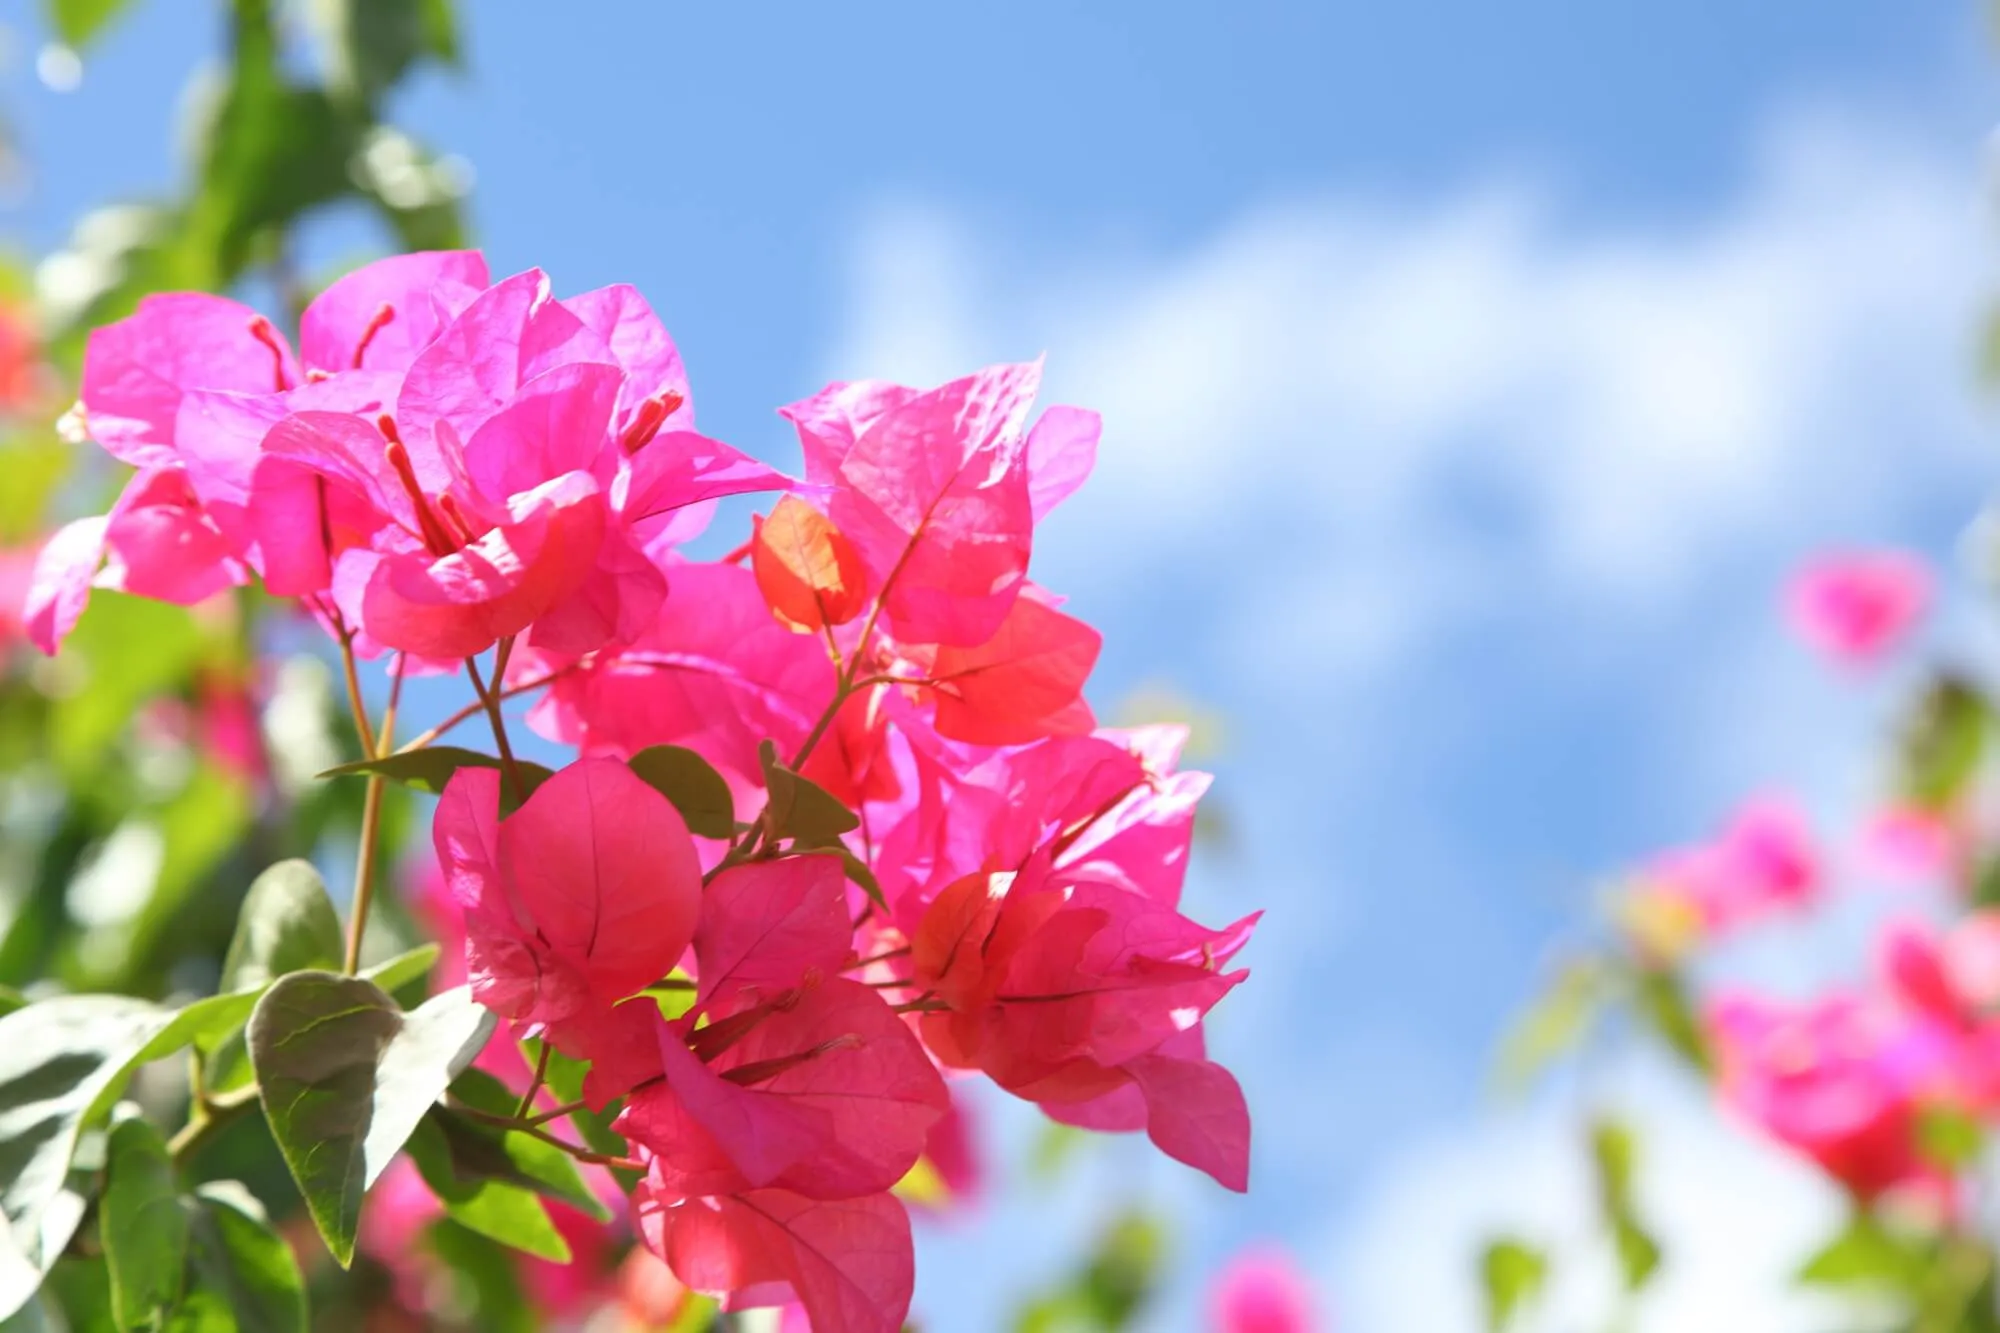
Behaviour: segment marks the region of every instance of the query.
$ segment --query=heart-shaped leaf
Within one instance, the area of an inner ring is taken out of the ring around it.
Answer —
[[[442,993],[407,1015],[373,982],[321,972],[300,972],[282,978],[266,992],[249,1021],[250,1053],[270,1129],[330,1250],[343,1266],[351,1262],[362,1198],[456,1075],[475,1058],[494,1028],[493,1014],[474,1003],[466,986]]]
[[[778,759],[775,746],[768,739],[759,746],[769,802],[768,817],[777,838],[790,838],[802,846],[838,846],[842,835],[858,827],[860,819],[837,798],[817,784],[786,767]]]
[[[689,748],[659,744],[640,751],[627,761],[634,774],[667,797],[682,816],[692,834],[709,838],[730,839],[735,831],[735,816],[732,796],[726,780],[704,757]]]
[[[331,970],[339,968],[345,952],[341,923],[318,872],[309,862],[292,858],[269,867],[252,883],[239,913],[238,924],[223,965],[222,990],[235,991],[262,987],[288,972],[313,969]]]

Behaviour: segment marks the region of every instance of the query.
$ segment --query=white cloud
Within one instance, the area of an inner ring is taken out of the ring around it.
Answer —
[[[1557,1099],[1417,1141],[1397,1152],[1327,1242],[1325,1256],[1343,1333],[1474,1333],[1483,1326],[1474,1258],[1487,1241],[1505,1234],[1544,1248],[1552,1261],[1550,1285],[1524,1329],[1552,1332],[1611,1326],[1620,1301],[1616,1262],[1598,1225],[1585,1136],[1589,1117],[1582,1097]],[[1674,1071],[1634,1066],[1616,1071],[1619,1095],[1609,1101],[1639,1132],[1641,1170],[1635,1188],[1640,1215],[1661,1244],[1664,1260],[1631,1325],[1631,1333],[1820,1333],[1854,1324],[1788,1280],[1804,1258],[1829,1239],[1841,1215],[1841,1199],[1825,1181],[1719,1120]]]
[[[1889,517],[1942,467],[1965,468],[1974,440],[1962,389],[1985,265],[1972,153],[1960,162],[1917,138],[1862,131],[1850,122],[1796,117],[1764,137],[1740,194],[1714,213],[1662,227],[1584,227],[1529,184],[1502,184],[1429,206],[1332,196],[1258,210],[1196,247],[1139,260],[1109,249],[1053,261],[992,241],[943,214],[911,206],[883,210],[857,247],[853,319],[827,369],[937,382],[983,361],[1049,350],[1051,393],[1103,409],[1108,430],[1098,476],[1052,530],[1040,566],[1052,581],[1108,590],[1210,561],[1259,572],[1233,618],[1260,657],[1373,670],[1471,613],[1504,613],[1520,595],[1671,598],[1713,574],[1718,558],[1744,542]],[[1290,636],[1293,653],[1270,652],[1271,633]]]

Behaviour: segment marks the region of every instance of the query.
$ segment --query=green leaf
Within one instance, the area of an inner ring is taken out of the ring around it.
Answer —
[[[1516,1019],[1501,1041],[1495,1074],[1501,1086],[1510,1091],[1522,1088],[1581,1042],[1601,1013],[1608,990],[1608,972],[1603,962],[1591,956],[1567,960],[1546,990]]]
[[[28,999],[18,991],[10,987],[0,986],[0,1017],[26,1006]]]
[[[118,1327],[113,1314],[108,1265],[100,1259],[66,1256],[51,1269],[41,1289],[41,1302],[60,1310],[62,1323],[55,1327],[66,1327],[70,1333],[117,1333]],[[0,1329],[12,1330],[15,1326],[11,1323],[0,1323]]]
[[[1898,789],[1904,800],[1933,810],[1954,804],[1965,792],[1982,761],[1991,720],[1989,705],[1976,685],[1963,677],[1947,673],[1934,680],[1904,724],[1900,741]]]
[[[1935,1165],[1948,1171],[1959,1171],[1977,1162],[1983,1148],[1984,1130],[1978,1119],[1955,1107],[1940,1104],[1923,1107],[1917,1125],[1919,1147],[1925,1158]]]
[[[859,826],[859,817],[823,788],[785,767],[778,759],[775,745],[767,739],[759,745],[769,805],[767,817],[777,838],[789,838],[805,846],[831,846],[839,843],[841,836]]]
[[[472,1001],[467,986],[444,992],[407,1015],[373,982],[321,972],[300,972],[279,979],[259,1001],[249,1023],[249,1048],[269,1126],[328,1248],[343,1267],[351,1263],[362,1198],[452,1081],[477,1055],[494,1029],[494,1015]]]
[[[1843,1231],[1807,1261],[1798,1274],[1800,1284],[1845,1289],[1856,1288],[1886,1290],[1908,1294],[1922,1289],[1930,1269],[1930,1246],[1920,1238],[1896,1234],[1869,1215],[1857,1211]]]
[[[561,1200],[603,1223],[612,1220],[613,1214],[583,1178],[572,1155],[531,1135],[490,1125],[443,1107],[438,1109],[460,1171],[474,1171],[523,1186],[545,1196]],[[451,1084],[450,1095],[463,1105],[494,1115],[515,1115],[519,1099],[497,1079],[479,1069],[468,1069]]]
[[[423,48],[425,53],[447,66],[456,67],[460,61],[460,50],[453,4],[455,0],[416,0],[423,32]]]
[[[735,833],[735,811],[727,781],[699,753],[681,746],[660,745],[641,750],[628,761],[633,773],[668,798],[682,816],[690,831],[700,836],[727,840]]]
[[[319,873],[308,861],[293,859],[270,866],[252,883],[240,911],[237,928],[223,963],[222,989],[228,992],[262,987],[278,977],[298,970],[336,970],[343,962],[345,945],[341,924]]]
[[[419,57],[432,50],[431,16],[414,0],[314,0],[307,10],[328,53],[327,83],[339,94],[363,106],[372,105],[379,96],[400,81]]]
[[[0,1319],[20,1308],[67,1243],[82,1215],[84,1200],[69,1188],[70,1167],[85,1128],[103,1121],[136,1067],[241,1023],[255,996],[214,996],[177,1011],[123,996],[70,996],[34,1003],[0,1018],[0,1209],[8,1228],[0,1237]]]
[[[362,978],[373,982],[385,992],[395,992],[405,985],[427,974],[441,955],[441,947],[434,943],[426,943],[361,970],[359,974]]]
[[[835,842],[824,849],[837,855],[842,862],[847,877],[862,889],[875,904],[886,911],[888,905],[879,881],[869,866],[842,843]]]
[[[1499,1333],[1510,1326],[1514,1319],[1538,1299],[1546,1285],[1549,1264],[1542,1251],[1518,1239],[1503,1237],[1490,1242],[1483,1248],[1480,1265],[1489,1333]]]
[[[174,1165],[164,1138],[155,1127],[141,1117],[121,1120],[110,1132],[106,1181],[99,1207],[100,1234],[109,1270],[114,1315],[120,1330],[147,1329],[178,1301],[188,1249],[188,1219],[175,1200],[177,1185]]]
[[[501,762],[497,757],[458,747],[446,746],[427,746],[423,748],[342,765],[320,772],[318,778],[375,774],[421,791],[439,795],[454,773],[464,767],[501,768]],[[529,795],[553,774],[545,766],[518,760],[516,767],[527,790]]]
[[[1635,978],[1635,1000],[1640,1014],[1669,1045],[1699,1072],[1706,1073],[1713,1067],[1704,1034],[1691,1006],[1684,985],[1675,973],[1662,969],[1645,969]]]
[[[166,1326],[167,1333],[302,1333],[310,1326],[304,1281],[290,1246],[272,1228],[260,1204],[238,1182],[226,1181],[206,1183],[180,1202],[191,1227],[191,1282],[187,1296]]]
[[[480,1234],[513,1248],[554,1262],[567,1263],[571,1258],[569,1247],[549,1217],[541,1199],[528,1189],[485,1173],[476,1165],[463,1165],[445,1124],[449,1111],[433,1107],[408,1140],[409,1153],[423,1179],[443,1205],[447,1216]]]
[[[130,4],[130,0],[45,0],[46,17],[50,27],[64,43],[72,47],[81,48],[91,41]]]
[[[1633,1198],[1633,1181],[1636,1170],[1637,1139],[1628,1125],[1607,1118],[1598,1120],[1591,1128],[1592,1153],[1601,1208],[1613,1235],[1626,1288],[1633,1293],[1643,1288],[1657,1269],[1661,1258],[1660,1248],[1638,1217]]]

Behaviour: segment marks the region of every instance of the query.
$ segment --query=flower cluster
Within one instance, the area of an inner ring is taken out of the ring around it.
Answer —
[[[637,1231],[681,1281],[734,1307],[795,1301],[826,1331],[899,1329],[914,1282],[909,1220],[893,1188],[953,1125],[947,1080],[977,1073],[1067,1124],[1147,1133],[1162,1150],[1238,1191],[1247,1187],[1248,1113],[1236,1081],[1204,1053],[1203,1016],[1247,974],[1229,968],[1256,918],[1209,930],[1178,910],[1195,815],[1208,775],[1179,769],[1182,728],[1103,729],[1083,697],[1100,638],[1028,575],[1036,523],[1086,479],[1099,437],[1095,413],[1054,406],[1031,421],[1040,365],[998,366],[928,391],[875,382],[840,384],[784,409],[804,449],[804,478],[793,480],[698,432],[679,353],[648,305],[627,286],[556,300],[539,271],[492,282],[476,253],[391,258],[335,282],[303,314],[296,351],[263,315],[216,296],[158,296],[91,338],[73,425],[137,471],[109,513],[62,529],[38,560],[25,618],[35,642],[51,652],[97,585],[188,604],[253,578],[321,621],[351,660],[392,652],[396,674],[465,670],[491,717],[500,756],[453,772],[434,815],[435,854],[462,919],[471,992],[515,1029],[588,1066],[583,1100],[614,1118],[643,1177],[632,1199]],[[723,495],[782,492],[730,558],[702,563],[682,552]],[[552,776],[514,761],[498,700],[534,693],[529,725],[580,756]]]

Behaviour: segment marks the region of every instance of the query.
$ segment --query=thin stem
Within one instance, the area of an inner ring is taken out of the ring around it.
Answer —
[[[443,721],[399,747],[396,753],[401,754],[425,748],[459,725],[483,712],[486,706],[484,699],[478,699],[460,709]],[[576,669],[577,664],[573,663],[511,687],[501,689],[498,693],[502,701],[540,689]]]
[[[516,803],[525,799],[526,791],[509,741],[497,691],[489,691],[479,670],[476,657],[465,658],[465,665],[472,683],[485,709],[501,760],[503,773]],[[495,660],[495,681],[497,686],[504,672],[505,662],[512,645],[510,638],[500,641]]]
[[[177,1164],[184,1164],[220,1131],[257,1103],[258,1089],[254,1085],[215,1097],[199,1097],[188,1123],[167,1143],[170,1155]]]
[[[357,662],[353,650],[353,636],[341,625],[339,639],[345,684],[350,710],[364,758],[375,758],[373,747],[374,737],[370,726],[358,676]]]
[[[533,1105],[535,1100],[545,1081],[552,1051],[551,1046],[545,1039],[541,1044],[539,1053],[531,1081],[519,1104],[516,1114],[517,1118],[527,1116]]]
[[[349,976],[359,971],[367,921],[372,905],[380,816],[385,784],[380,774],[370,774],[367,781],[357,855],[354,896],[351,910],[344,968]],[[380,734],[366,737],[364,745],[371,758],[386,754],[392,742],[407,658],[399,653],[392,677],[391,694],[385,709]],[[357,713],[357,724],[365,727],[365,718]]]
[[[911,954],[911,946],[906,946],[893,948],[865,959],[860,959],[853,963],[849,964],[845,970],[855,970]]]
[[[587,1101],[577,1100],[528,1117],[525,1123],[531,1128],[574,1114],[588,1108]]]

